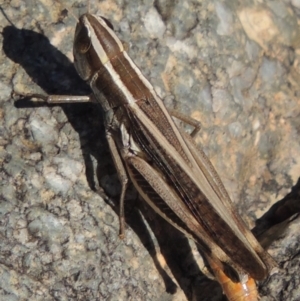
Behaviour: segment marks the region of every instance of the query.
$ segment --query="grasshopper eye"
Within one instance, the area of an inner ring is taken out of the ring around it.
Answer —
[[[112,29],[113,31],[114,29],[114,28],[112,24],[109,20],[104,17],[101,16],[101,17],[108,27]]]
[[[75,36],[74,47],[78,52],[82,54],[86,53],[89,49],[91,45],[91,41],[88,30],[87,30],[86,26],[81,26],[77,28]]]

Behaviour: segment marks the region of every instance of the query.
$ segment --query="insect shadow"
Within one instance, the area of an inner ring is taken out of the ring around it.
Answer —
[[[279,238],[285,231],[293,220],[299,217],[300,209],[300,179],[299,177],[297,183],[292,187],[291,191],[287,195],[270,207],[268,211],[255,222],[255,227],[251,230],[255,236],[264,248],[268,248],[272,242]]]
[[[126,223],[133,229],[149,252],[157,269],[165,282],[166,292],[175,293],[177,286],[159,262],[154,242],[142,218],[141,213],[146,219],[158,242],[160,250],[177,282],[189,301],[197,291],[197,300],[219,300],[223,299],[221,290],[217,282],[210,280],[202,274],[192,255],[190,246],[185,236],[171,226],[160,217],[144,202],[137,200],[125,203],[125,211]],[[8,26],[3,29],[3,49],[6,56],[23,68],[32,80],[48,94],[71,95],[87,95],[91,93],[89,86],[79,77],[73,64],[69,59],[50,43],[49,39],[42,34],[29,30],[17,28],[13,26]],[[60,105],[72,127],[78,133],[86,169],[86,178],[91,189],[96,190],[95,173],[100,183],[102,176],[116,174],[106,141],[101,107],[94,104],[86,104],[64,104]],[[16,108],[33,108],[39,106],[55,106],[31,102],[28,98],[23,98],[15,102]],[[119,209],[117,197],[112,206],[118,216]],[[92,162],[92,156],[96,159],[98,165],[96,172]]]

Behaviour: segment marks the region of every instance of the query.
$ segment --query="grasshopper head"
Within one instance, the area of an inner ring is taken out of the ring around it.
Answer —
[[[75,67],[78,73],[84,80],[88,80],[108,62],[114,57],[116,57],[119,53],[124,51],[124,48],[121,42],[114,32],[112,26],[109,21],[102,17],[86,13],[80,17],[76,27],[73,50]]]

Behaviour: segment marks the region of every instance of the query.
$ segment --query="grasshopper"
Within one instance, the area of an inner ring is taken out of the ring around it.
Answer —
[[[78,73],[90,86],[93,92],[92,96],[46,96],[32,93],[31,98],[38,98],[48,103],[81,102],[93,102],[100,103],[104,112],[105,119],[106,137],[122,188],[120,196],[120,237],[124,238],[125,225],[124,208],[124,196],[130,180],[144,200],[160,215],[172,225],[198,244],[206,255],[229,300],[258,300],[254,280],[264,279],[276,264],[269,254],[263,249],[236,211],[216,171],[204,153],[194,142],[192,138],[197,130],[190,136],[178,127],[152,86],[129,56],[123,44],[115,33],[110,22],[101,16],[85,13],[79,19],[76,27],[73,50],[75,67]],[[185,119],[179,114],[172,114],[178,118]]]

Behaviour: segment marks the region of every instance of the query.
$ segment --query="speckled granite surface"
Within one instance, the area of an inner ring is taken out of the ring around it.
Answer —
[[[56,94],[87,94],[90,90],[77,76],[72,63],[72,43],[75,21],[72,16],[66,16],[64,9],[72,5],[73,1],[27,0],[2,0],[0,16],[1,35],[0,68],[0,133],[1,194],[0,213],[0,300],[222,300],[219,286],[202,274],[207,272],[195,246],[165,223],[140,202],[133,190],[128,196],[126,214],[128,226],[125,241],[118,240],[118,222],[116,202],[119,186],[105,140],[100,109],[90,105],[82,104],[51,107],[27,105],[20,107],[16,106],[17,94],[40,92]],[[201,121],[203,129],[196,138],[212,161],[240,212],[250,227],[273,204],[285,196],[297,182],[300,171],[300,146],[299,142],[300,118],[299,60],[300,32],[299,23],[300,1],[162,1],[108,1],[91,1],[90,8],[92,12],[98,11],[112,22],[120,37],[130,45],[129,53],[167,103]],[[284,235],[270,247],[270,252],[279,263],[280,271],[259,285],[262,301],[280,300],[300,301],[299,282],[299,220],[295,220]],[[114,200],[103,198],[93,191],[98,178],[107,196]],[[85,1],[77,1],[72,13],[77,15],[86,11]],[[140,210],[146,217],[147,223],[143,220]]]

